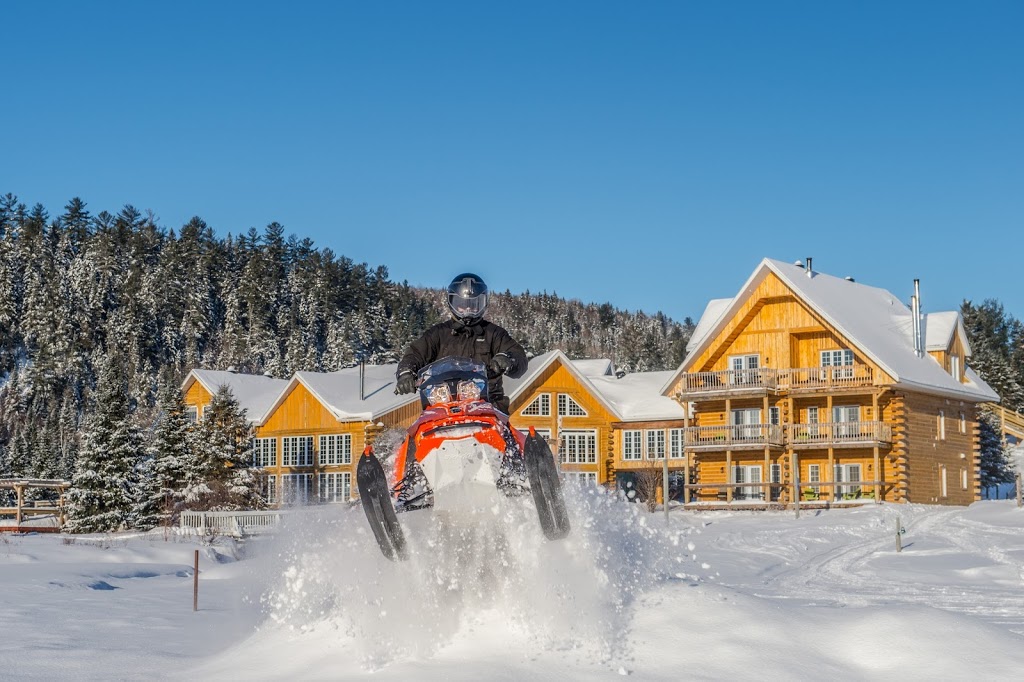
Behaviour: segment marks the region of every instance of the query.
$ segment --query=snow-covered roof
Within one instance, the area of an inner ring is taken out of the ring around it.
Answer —
[[[386,413],[419,400],[417,394],[395,395],[395,375],[397,364],[366,365],[362,397],[360,393],[359,366],[328,373],[314,372],[296,372],[276,403],[282,402],[293,387],[301,382],[339,421],[371,421]]]
[[[664,386],[662,392],[667,392],[681,374],[689,369],[706,347],[716,339],[724,326],[735,314],[738,308],[770,273],[774,273],[825,321],[901,385],[973,400],[998,400],[998,396],[977,375],[969,374],[967,383],[961,383],[950,376],[930,355],[919,356],[914,352],[912,338],[912,313],[899,299],[887,290],[814,271],[810,277],[804,267],[766,258],[758,266],[739,292],[709,325],[708,330],[690,350],[687,358]],[[934,320],[935,340],[949,329],[949,314],[940,314]]]
[[[615,406],[617,415],[621,421],[648,421],[678,419],[683,419],[685,415],[684,407],[675,400],[661,394],[660,389],[674,372],[671,371],[629,373],[620,378],[612,376],[591,377],[591,381],[596,389],[604,396],[605,400]]]
[[[610,359],[604,358],[602,359],[579,359],[571,361],[574,367],[578,370],[585,376],[590,377],[609,376],[614,375],[614,365]]]
[[[688,353],[699,344],[707,335],[715,324],[729,307],[734,299],[730,298],[723,298],[721,299],[713,299],[709,301],[700,319],[691,336],[686,348]]]
[[[959,335],[965,350],[965,356],[970,356],[972,353],[960,313],[955,311],[945,311],[924,314],[922,322],[925,340],[925,349],[929,351],[944,351],[948,349],[955,333]]]
[[[199,369],[193,369],[182,384],[182,392],[186,391],[193,381],[198,381],[210,394],[215,394],[221,386],[227,386],[251,423],[261,423],[278,396],[287,384],[286,380],[260,375],[239,373],[230,371]]]
[[[547,368],[557,361],[561,362],[590,393],[599,402],[619,421],[648,421],[670,419],[682,419],[684,415],[682,406],[671,398],[661,395],[660,389],[672,371],[629,373],[621,378],[615,377],[611,360],[601,359],[570,360],[562,352],[555,350],[532,358],[527,372],[518,379],[505,378],[504,383],[508,396],[513,400],[532,388],[536,381]]]

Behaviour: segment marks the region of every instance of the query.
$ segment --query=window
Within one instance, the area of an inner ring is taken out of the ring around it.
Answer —
[[[591,430],[583,431],[568,431],[564,430],[559,433],[561,449],[561,461],[568,464],[596,463],[596,442],[597,438],[596,431]]]
[[[761,437],[761,410],[754,408],[752,409],[740,409],[732,410],[731,418],[735,436],[736,439],[757,439]]]
[[[957,355],[950,355],[950,373],[955,379],[960,380],[961,375],[960,364],[960,357]]]
[[[968,490],[968,474],[967,469],[961,467],[960,472],[961,490]]]
[[[940,471],[940,496],[943,498],[948,497],[948,474],[946,465],[940,465],[939,469]]]
[[[185,412],[186,418],[188,422],[194,424],[198,423],[199,417],[199,411],[197,406],[193,405],[186,405]]]
[[[835,430],[834,437],[839,438],[855,438],[859,436],[859,406],[854,405],[852,406],[833,406],[833,421],[835,424]]]
[[[684,431],[680,428],[669,429],[669,438],[670,458],[675,459],[685,458],[684,439]]]
[[[769,407],[769,424],[774,425],[780,425],[780,407]]]
[[[551,438],[551,429],[542,429],[534,428],[537,435],[547,442],[550,442]],[[529,429],[519,429],[521,433],[525,436],[529,436]]]
[[[748,466],[744,465],[738,465],[733,468],[733,483],[742,484],[742,483],[759,484],[762,482],[762,467],[759,465]],[[734,498],[741,499],[762,499],[762,488],[759,486],[743,486],[737,488],[734,492]]]
[[[256,467],[272,467],[277,465],[277,438],[257,438],[253,440],[253,465]]]
[[[852,483],[857,483],[857,485],[837,485],[835,489],[837,498],[841,497],[846,498],[860,497],[861,491],[859,484],[862,477],[861,464],[848,464],[844,465],[836,464],[834,471],[834,482],[839,483],[845,482]]]
[[[351,485],[351,473],[347,472],[341,472],[339,473],[323,473],[319,475],[319,499],[323,502],[331,503],[346,502],[350,499]]]
[[[808,466],[808,482],[815,483],[820,482],[820,464],[812,464]]]
[[[568,394],[560,393],[557,398],[558,402],[558,416],[587,416],[588,413]]]
[[[312,481],[312,474],[288,474],[282,476],[282,499],[284,504],[289,506],[294,505],[305,505],[308,501],[310,496]]]
[[[567,481],[572,481],[581,487],[597,485],[597,474],[594,472],[565,472],[563,475]]]
[[[342,465],[351,464],[352,446],[352,434],[340,434],[338,435],[323,435],[319,437],[319,465]]]
[[[809,439],[815,439],[819,437],[819,430],[817,426],[819,422],[819,408],[815,406],[807,407],[807,422],[809,426],[807,430],[807,435]]]
[[[961,411],[959,414],[959,431],[962,435],[967,433],[967,426],[966,417],[965,413]]]
[[[313,436],[282,437],[282,464],[285,466],[310,466],[313,462]]]
[[[551,406],[550,393],[539,394],[521,413],[524,416],[551,416]]]
[[[261,482],[261,492],[265,501],[269,506],[277,502],[277,477],[274,475],[266,475]]]
[[[652,429],[646,431],[647,452],[647,459],[665,459],[665,448],[666,444],[665,437],[665,431],[662,429]]]
[[[640,460],[642,457],[642,431],[638,430],[622,430],[623,446],[623,453],[622,451],[623,460]]]
[[[945,414],[944,410],[939,410],[937,420],[937,436],[939,440],[945,440],[946,436],[945,423]]]
[[[730,370],[729,379],[729,384],[756,384],[760,382],[759,361],[759,354],[748,355],[730,356],[729,361]]]
[[[777,463],[772,463],[770,466],[770,482],[774,484],[781,484],[782,479],[781,474],[781,465]],[[782,487],[776,487],[771,489],[771,501],[778,501]]]
[[[832,368],[832,379],[853,379],[853,370],[854,358],[852,350],[844,349],[838,350],[828,350],[820,352],[821,367],[826,368]]]

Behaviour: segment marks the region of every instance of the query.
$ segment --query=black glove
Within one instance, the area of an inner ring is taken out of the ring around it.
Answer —
[[[488,366],[491,372],[495,375],[500,375],[513,368],[514,363],[513,359],[504,353],[500,353],[492,358]]]
[[[395,391],[396,394],[410,394],[416,392],[415,375],[407,370],[400,373],[397,378],[397,383]]]

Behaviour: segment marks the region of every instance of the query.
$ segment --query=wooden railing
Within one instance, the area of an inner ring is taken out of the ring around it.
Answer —
[[[871,386],[873,382],[873,371],[871,367],[860,365],[807,368],[797,368],[785,370],[779,370],[779,385],[783,390],[823,389],[857,387]]]
[[[684,442],[687,447],[723,448],[741,445],[745,446],[770,445],[782,445],[783,434],[782,427],[778,425],[762,424],[754,425],[739,425],[692,427],[684,429]]]
[[[892,443],[892,431],[890,423],[875,421],[859,421],[857,422],[844,422],[809,424],[795,424],[786,426],[786,441],[791,445],[820,445],[854,443]]]
[[[272,532],[280,522],[282,514],[280,511],[236,511],[214,512],[197,512],[185,511],[180,514],[180,527],[182,532],[189,534],[209,535],[207,534],[240,536]]]
[[[873,371],[871,367],[860,365],[784,369],[766,368],[684,373],[681,378],[680,391],[683,395],[722,395],[758,391],[822,390],[832,389],[864,387],[873,385]]]
[[[681,392],[685,394],[696,393],[721,393],[734,392],[755,389],[775,389],[777,370],[768,368],[732,370],[686,373],[682,375]]]

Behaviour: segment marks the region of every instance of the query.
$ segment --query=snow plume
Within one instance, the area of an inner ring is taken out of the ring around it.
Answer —
[[[392,563],[381,556],[359,506],[342,509],[322,508],[295,515],[281,538],[277,584],[263,597],[270,621],[265,628],[286,628],[310,643],[323,639],[344,644],[345,656],[358,655],[364,670],[374,670],[407,660],[429,658],[443,650],[489,640],[517,642],[523,651],[553,652],[570,662],[595,664],[614,669],[630,616],[629,606],[648,589],[667,580],[696,580],[687,574],[693,543],[685,538],[695,530],[676,521],[670,530],[639,508],[593,487],[566,486],[573,531],[565,541],[549,542],[543,536],[530,498],[496,499],[491,507],[454,518],[431,510],[400,515],[412,551],[409,561]]]

